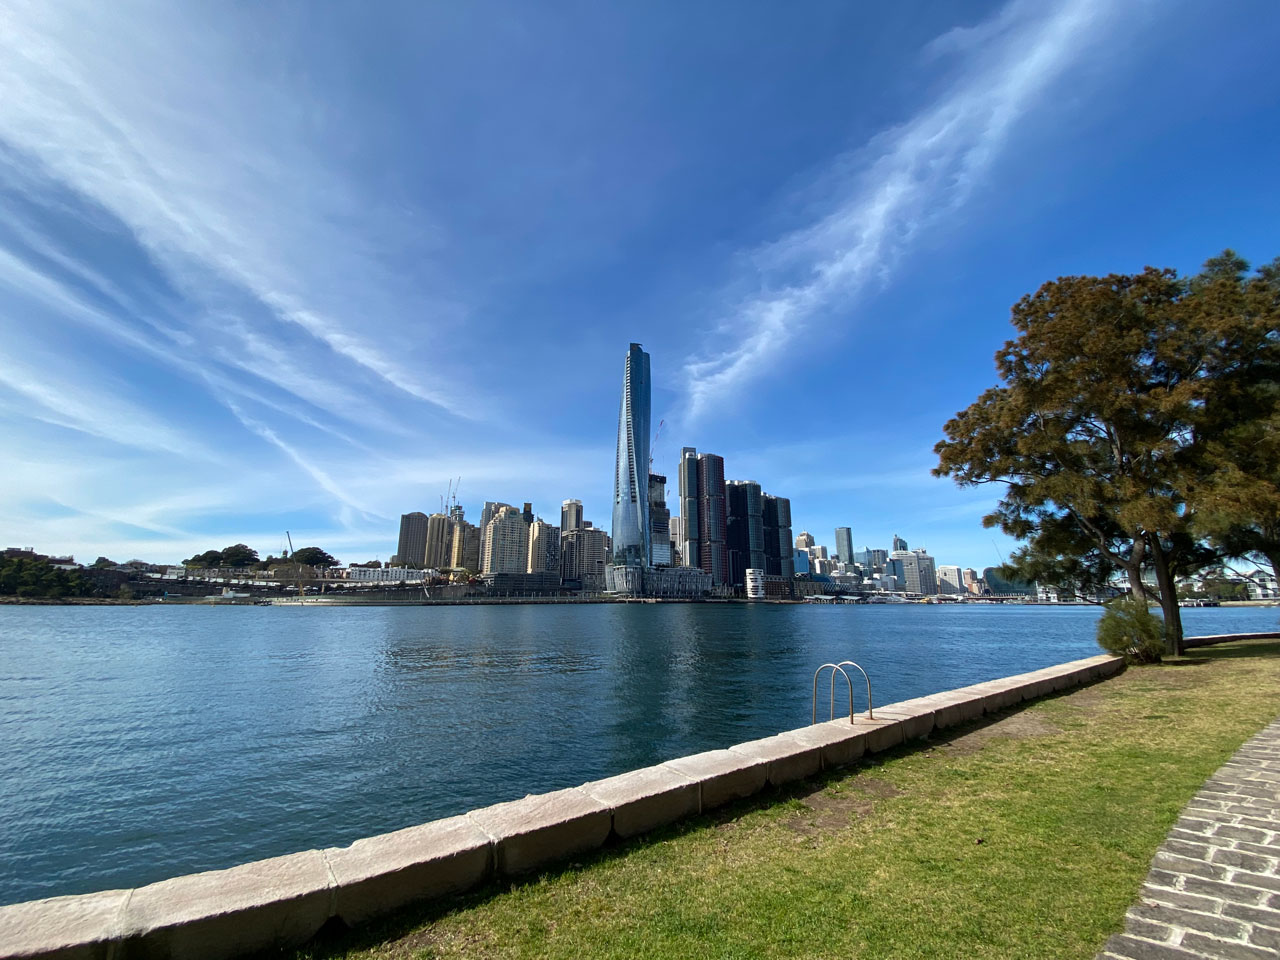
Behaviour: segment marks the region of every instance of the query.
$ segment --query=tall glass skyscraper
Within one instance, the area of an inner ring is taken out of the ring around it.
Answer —
[[[846,563],[854,563],[854,553],[851,534],[851,528],[847,527],[837,527],[835,530],[835,539],[836,551],[840,560]]]
[[[613,564],[649,567],[652,563],[649,492],[651,391],[650,356],[636,343],[631,343],[626,358],[619,418],[612,522]]]

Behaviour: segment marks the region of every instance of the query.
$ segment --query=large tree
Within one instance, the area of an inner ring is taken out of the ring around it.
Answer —
[[[1011,318],[1018,335],[995,354],[1001,382],[946,424],[936,474],[953,476],[960,485],[1004,483],[1004,497],[984,522],[1026,542],[1010,563],[1019,576],[1085,592],[1124,572],[1134,594],[1157,601],[1162,608],[1170,651],[1181,652],[1182,633],[1175,580],[1204,567],[1223,552],[1206,546],[1198,513],[1206,499],[1196,488],[1210,471],[1209,438],[1258,419],[1246,404],[1224,405],[1222,397],[1240,371],[1250,368],[1265,320],[1229,308],[1213,275],[1218,258],[1194,281],[1180,279],[1173,271],[1148,268],[1137,275],[1062,277],[1015,304]]]
[[[296,564],[318,567],[329,567],[336,566],[339,561],[321,548],[312,546],[300,548],[293,553],[290,559]]]
[[[1204,272],[1192,281],[1197,295],[1192,305],[1219,327],[1218,343],[1232,346],[1205,358],[1217,388],[1207,396],[1201,415],[1202,457],[1189,488],[1189,498],[1196,508],[1197,529],[1228,556],[1269,565],[1274,575],[1280,575],[1280,258],[1262,267],[1250,278],[1247,262],[1228,251],[1206,263]]]

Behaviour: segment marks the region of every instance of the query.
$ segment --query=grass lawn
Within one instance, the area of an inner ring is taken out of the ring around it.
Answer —
[[[1252,641],[1198,650],[1165,665],[1131,668],[1119,677],[957,729],[784,791],[774,792],[600,852],[563,869],[421,907],[300,951],[299,958],[561,957],[576,960],[607,957],[1092,958],[1110,934],[1119,930],[1159,843],[1196,789],[1247,739],[1280,714],[1280,641]]]

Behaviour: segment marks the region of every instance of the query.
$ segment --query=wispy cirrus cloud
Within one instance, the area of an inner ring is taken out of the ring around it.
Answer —
[[[956,212],[988,173],[1014,133],[1017,123],[1042,104],[1049,89],[1086,55],[1115,12],[1115,6],[1096,0],[1067,0],[1054,4],[1014,0],[990,19],[975,26],[952,29],[931,42],[923,53],[931,62],[950,56],[960,61],[943,94],[910,119],[877,135],[863,148],[839,159],[821,179],[829,194],[814,220],[743,258],[750,268],[743,282],[756,290],[722,309],[723,321],[714,341],[734,345],[703,354],[685,365],[690,417],[695,418],[763,374],[795,334],[833,308],[849,308],[869,282],[886,277],[920,234]]]
[[[449,415],[472,420],[477,409],[442,363],[429,371],[404,363],[404,349],[421,341],[424,332],[456,319],[460,309],[446,290],[432,291],[429,264],[421,264],[413,283],[385,267],[382,248],[413,243],[425,228],[388,210],[330,169],[307,136],[305,113],[314,107],[305,88],[269,86],[243,62],[245,55],[227,30],[201,30],[170,9],[135,9],[133,17],[99,5],[16,3],[0,11],[0,139],[8,148],[8,159],[33,168],[9,181],[47,198],[50,179],[118,221],[194,307],[172,318],[178,333],[205,348],[235,337],[235,331],[199,324],[200,304],[213,313],[229,308],[244,312],[263,327],[289,327],[311,340],[296,349],[298,359],[310,358],[314,376],[332,377],[344,365],[391,395],[428,404]],[[80,204],[73,212],[92,218],[92,210]],[[247,362],[244,372],[259,377],[262,371]],[[217,64],[214,74],[201,71],[199,64]]]

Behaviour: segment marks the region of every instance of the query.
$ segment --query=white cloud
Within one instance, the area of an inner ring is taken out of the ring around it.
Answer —
[[[757,291],[726,307],[715,341],[734,345],[697,358],[686,365],[691,419],[735,393],[776,363],[776,354],[798,331],[831,308],[848,308],[868,282],[886,276],[917,235],[960,207],[1006,145],[1018,121],[1034,108],[1054,83],[1087,52],[1114,8],[1097,0],[1069,0],[1053,5],[1015,0],[986,23],[945,33],[925,50],[932,57],[954,55],[964,60],[945,94],[909,120],[876,136],[861,150],[836,162],[824,180],[836,184],[823,216],[746,258],[753,268]]]
[[[308,109],[305,91],[277,89],[257,80],[231,30],[207,29],[194,10],[124,9],[124,5],[16,3],[0,10],[0,138],[58,181],[117,217],[188,296],[216,305],[230,296],[246,297],[274,322],[303,331],[333,357],[393,392],[468,419],[473,408],[458,398],[458,387],[443,370],[409,369],[393,345],[412,343],[456,316],[458,307],[443,292],[433,300],[423,289],[430,277],[410,287],[383,268],[378,251],[348,226],[359,221],[385,245],[408,242],[421,228],[406,226],[331,172],[299,133],[296,117]],[[312,358],[312,374],[333,374],[335,365],[320,354]],[[12,181],[39,184],[35,174]]]

